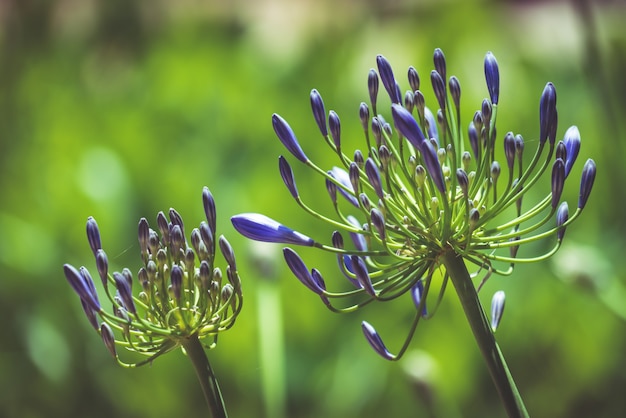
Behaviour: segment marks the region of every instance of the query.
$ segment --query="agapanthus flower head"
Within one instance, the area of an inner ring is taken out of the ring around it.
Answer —
[[[110,273],[106,254],[101,247],[99,227],[91,216],[87,222],[87,235],[90,246],[95,252],[96,264],[108,302],[112,304],[112,310],[108,311],[101,305],[92,279],[85,267],[77,269],[69,264],[64,265],[65,276],[78,295],[89,321],[100,334],[106,347],[119,363],[126,366],[136,366],[149,363],[159,356],[180,346],[191,337],[212,340],[204,346],[211,348],[215,345],[218,333],[232,327],[242,307],[242,292],[233,250],[223,235],[218,238],[219,247],[227,264],[225,282],[221,269],[215,265],[215,202],[207,187],[203,189],[203,201],[207,220],[191,231],[191,243],[187,242],[183,234],[184,228],[182,217],[173,208],[169,212],[169,222],[162,211],[156,218],[160,234],[150,228],[148,221],[144,218],[139,221],[138,236],[142,262],[135,281],[130,270],[126,268]],[[123,363],[115,346],[149,357],[145,360],[132,363]],[[97,316],[102,321],[99,326]]]
[[[571,216],[562,198],[564,186],[580,148],[580,133],[573,127],[567,130],[561,145],[555,142],[558,123],[555,85],[548,83],[540,97],[538,126],[528,130],[540,134],[527,143],[536,146],[532,158],[524,158],[525,142],[521,135],[505,130],[501,139],[496,128],[500,90],[500,73],[495,56],[489,52],[483,61],[488,98],[478,101],[469,126],[461,121],[461,83],[454,75],[445,83],[450,69],[441,50],[436,49],[430,80],[436,100],[431,111],[425,102],[417,71],[413,66],[408,69],[408,90],[403,104],[390,62],[380,54],[376,58],[378,72],[370,70],[367,83],[372,114],[365,103],[361,103],[359,113],[365,136],[365,145],[351,155],[326,136],[327,145],[338,158],[335,167],[323,168],[294,151],[295,135],[276,132],[291,153],[322,177],[331,198],[334,213],[319,212],[305,203],[302,195],[294,196],[302,209],[337,229],[328,244],[296,232],[262,215],[242,214],[232,218],[236,229],[250,239],[314,247],[336,254],[340,271],[348,278],[342,283],[349,288],[332,291],[312,284],[312,272],[302,266],[290,251],[286,257],[299,280],[321,297],[327,307],[336,312],[350,312],[373,301],[388,301],[409,293],[419,306],[407,340],[411,338],[420,318],[432,318],[450,277],[445,260],[448,253],[461,257],[469,268],[478,288],[491,276],[512,274],[514,264],[539,261],[551,256],[560,246],[567,226],[577,219],[588,200],[595,176],[595,164],[590,159],[583,169],[578,208]],[[363,330],[372,347],[383,357],[394,360],[400,358],[408,343],[395,356],[390,353],[373,327],[364,321]],[[531,254],[528,243],[544,239],[552,242],[552,248],[540,254]],[[384,105],[377,103],[378,76],[389,96]],[[526,196],[531,189],[545,197],[530,202]],[[433,282],[441,286],[427,303]],[[352,247],[343,241],[342,232],[350,234]],[[442,280],[432,281],[434,275],[442,276]],[[337,190],[345,199],[337,199]],[[314,110],[315,121],[321,119]]]

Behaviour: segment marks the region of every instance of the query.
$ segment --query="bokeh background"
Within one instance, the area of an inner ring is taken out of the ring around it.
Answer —
[[[125,370],[116,365],[84,317],[78,300],[64,279],[63,262],[95,268],[83,229],[88,215],[97,218],[112,268],[139,268],[136,226],[141,215],[153,221],[158,211],[175,207],[190,226],[202,220],[201,189],[208,185],[218,202],[218,232],[226,235],[237,252],[245,295],[244,309],[235,327],[222,336],[210,355],[232,417],[493,417],[505,415],[451,287],[434,319],[421,324],[406,359],[390,364],[379,358],[364,340],[359,324],[364,318],[375,325],[392,349],[399,346],[413,314],[409,298],[340,316],[330,313],[285,268],[279,246],[254,246],[236,234],[228,219],[235,213],[261,211],[321,240],[329,232],[298,209],[278,176],[277,157],[284,151],[271,129],[270,116],[275,111],[290,121],[309,157],[328,168],[335,163],[316,130],[307,98],[312,87],[321,91],[327,107],[339,113],[348,150],[362,145],[357,105],[367,99],[366,77],[379,52],[389,58],[400,80],[410,64],[416,66],[426,85],[436,46],[446,53],[449,73],[461,79],[464,126],[487,94],[481,60],[490,49],[500,62],[501,88],[498,130],[522,133],[529,147],[538,135],[538,99],[547,80],[558,88],[559,136],[575,123],[584,138],[581,153],[564,196],[575,206],[580,168],[588,157],[597,160],[598,178],[585,214],[567,232],[564,247],[551,262],[519,266],[511,277],[493,277],[481,293],[485,304],[497,288],[507,292],[507,310],[497,336],[531,414],[537,417],[617,417],[626,414],[626,279],[624,198],[626,133],[626,5],[621,1],[304,0],[214,1],[188,0],[1,0],[0,11],[0,416],[10,418],[67,417],[198,417],[208,415],[192,367],[181,352],[172,353],[141,369]],[[299,188],[307,201],[327,207],[323,182],[294,161]],[[339,279],[332,257],[312,250],[300,252],[309,265],[317,265],[329,284]]]

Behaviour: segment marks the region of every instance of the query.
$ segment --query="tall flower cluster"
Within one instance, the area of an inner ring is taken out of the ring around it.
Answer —
[[[84,266],[77,269],[68,263],[64,265],[65,276],[80,298],[85,313],[91,324],[100,334],[107,348],[120,364],[133,367],[152,362],[155,358],[180,346],[187,347],[188,340],[209,337],[211,341],[207,346],[211,348],[215,345],[218,333],[231,327],[242,307],[242,291],[233,250],[227,240],[222,236],[215,240],[216,212],[214,198],[205,186],[202,196],[206,220],[190,232],[190,245],[185,237],[185,228],[182,218],[176,210],[170,208],[169,221],[163,212],[159,212],[156,219],[158,232],[150,227],[147,219],[141,218],[138,227],[138,237],[143,265],[138,271],[136,281],[129,269],[125,268],[120,272],[110,272],[107,255],[102,248],[100,232],[96,221],[90,217],[86,226],[88,241],[95,258],[98,273],[111,310],[106,310],[101,302],[89,271]],[[125,363],[120,360],[116,346],[149,357],[145,360],[133,363]],[[222,270],[215,266],[216,242],[227,263],[225,281]]]
[[[309,269],[293,248],[284,248],[285,260],[296,277],[321,298],[328,308],[337,312],[349,312],[375,301],[389,301],[409,292],[416,306],[415,318],[405,343],[396,355],[389,352],[372,325],[363,321],[362,327],[367,340],[380,355],[391,360],[399,358],[406,349],[420,318],[430,318],[440,301],[449,278],[444,256],[451,254],[460,256],[470,268],[477,287],[493,274],[510,275],[515,263],[534,262],[552,256],[561,245],[566,229],[581,213],[588,199],[595,178],[596,166],[591,158],[583,165],[577,209],[571,213],[567,202],[560,198],[579,152],[581,141],[578,129],[572,125],[557,142],[558,128],[556,87],[548,82],[540,97],[538,135],[528,142],[512,131],[501,136],[496,130],[500,80],[498,64],[493,54],[486,53],[484,71],[489,97],[481,102],[468,125],[461,122],[461,85],[455,76],[447,77],[447,66],[443,51],[436,49],[430,79],[436,102],[433,108],[426,106],[420,76],[415,68],[410,67],[407,73],[409,89],[403,94],[389,62],[380,54],[376,59],[378,71],[371,69],[368,75],[369,104],[360,103],[359,114],[365,140],[363,148],[349,154],[342,148],[340,117],[332,110],[327,113],[320,92],[312,90],[310,100],[313,116],[322,138],[337,157],[336,167],[321,168],[308,158],[289,124],[277,113],[272,116],[273,127],[279,139],[294,157],[322,177],[335,213],[321,213],[304,202],[297,187],[292,169],[286,158],[279,156],[279,170],[284,183],[295,200],[306,212],[336,228],[328,244],[319,242],[263,215],[246,213],[232,217],[233,226],[243,235],[255,240],[314,247],[336,254],[340,270],[347,279],[348,290],[330,291],[317,268]],[[553,241],[552,247],[544,253],[527,255],[519,250],[521,246],[540,240]],[[504,293],[498,293],[494,299],[492,327],[497,327],[504,304]],[[391,102],[384,114],[378,113],[378,95],[381,83]],[[538,189],[545,197],[531,202],[526,196],[531,189]],[[443,276],[441,281],[431,280],[437,271]],[[539,179],[550,176],[549,188]],[[535,146],[529,158],[528,144]],[[344,240],[346,233],[352,243]],[[436,296],[427,298],[434,291]]]

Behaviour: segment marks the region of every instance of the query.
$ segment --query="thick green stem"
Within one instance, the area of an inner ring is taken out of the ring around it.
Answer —
[[[209,408],[210,412],[212,418],[227,418],[227,414],[224,403],[217,380],[211,367],[203,347],[199,340],[197,335],[193,335],[182,343],[182,345],[192,362]]]
[[[529,417],[528,413],[506,363],[503,355],[497,343],[479,299],[477,292],[471,280],[469,273],[462,257],[451,249],[443,254],[442,261],[453,284],[480,350],[486,362],[491,376],[509,417]]]

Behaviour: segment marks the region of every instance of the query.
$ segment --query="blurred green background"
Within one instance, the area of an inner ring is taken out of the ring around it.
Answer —
[[[208,415],[191,365],[179,351],[158,359],[153,365],[130,371],[117,366],[85,319],[78,300],[62,275],[63,262],[95,268],[83,229],[88,215],[97,218],[112,268],[139,268],[136,226],[141,215],[153,222],[158,211],[175,207],[190,226],[202,220],[201,189],[208,185],[218,204],[218,232],[227,236],[238,255],[245,296],[244,309],[235,327],[223,335],[210,356],[232,417],[497,417],[504,412],[451,287],[435,319],[421,324],[406,359],[387,364],[366,344],[359,326],[363,318],[374,324],[393,350],[401,344],[412,315],[409,297],[342,316],[332,314],[286,270],[278,246],[255,246],[238,236],[228,221],[233,213],[263,212],[323,241],[329,232],[297,208],[278,176],[277,156],[286,153],[271,129],[270,114],[278,112],[290,122],[310,158],[327,168],[335,162],[322,142],[310,113],[309,92],[314,87],[340,116],[347,150],[362,146],[357,105],[367,99],[366,77],[379,52],[390,60],[405,90],[405,69],[414,64],[427,85],[435,47],[444,49],[449,71],[461,79],[464,126],[487,94],[481,61],[489,49],[500,63],[501,87],[498,127],[501,135],[510,130],[524,135],[530,148],[538,133],[538,100],[546,81],[556,83],[561,137],[570,124],[579,126],[583,147],[564,196],[575,206],[582,163],[592,156],[599,166],[595,188],[585,214],[568,230],[562,251],[550,262],[518,266],[512,277],[492,277],[481,295],[486,304],[497,288],[507,292],[507,310],[497,336],[532,417],[614,417],[626,414],[626,277],[624,204],[626,115],[626,7],[622,1],[332,1],[58,0],[3,0],[0,4],[0,382],[0,417],[199,417]],[[299,187],[306,200],[327,207],[323,182],[292,159]],[[339,278],[332,255],[302,250],[306,263],[318,266],[330,287]]]

